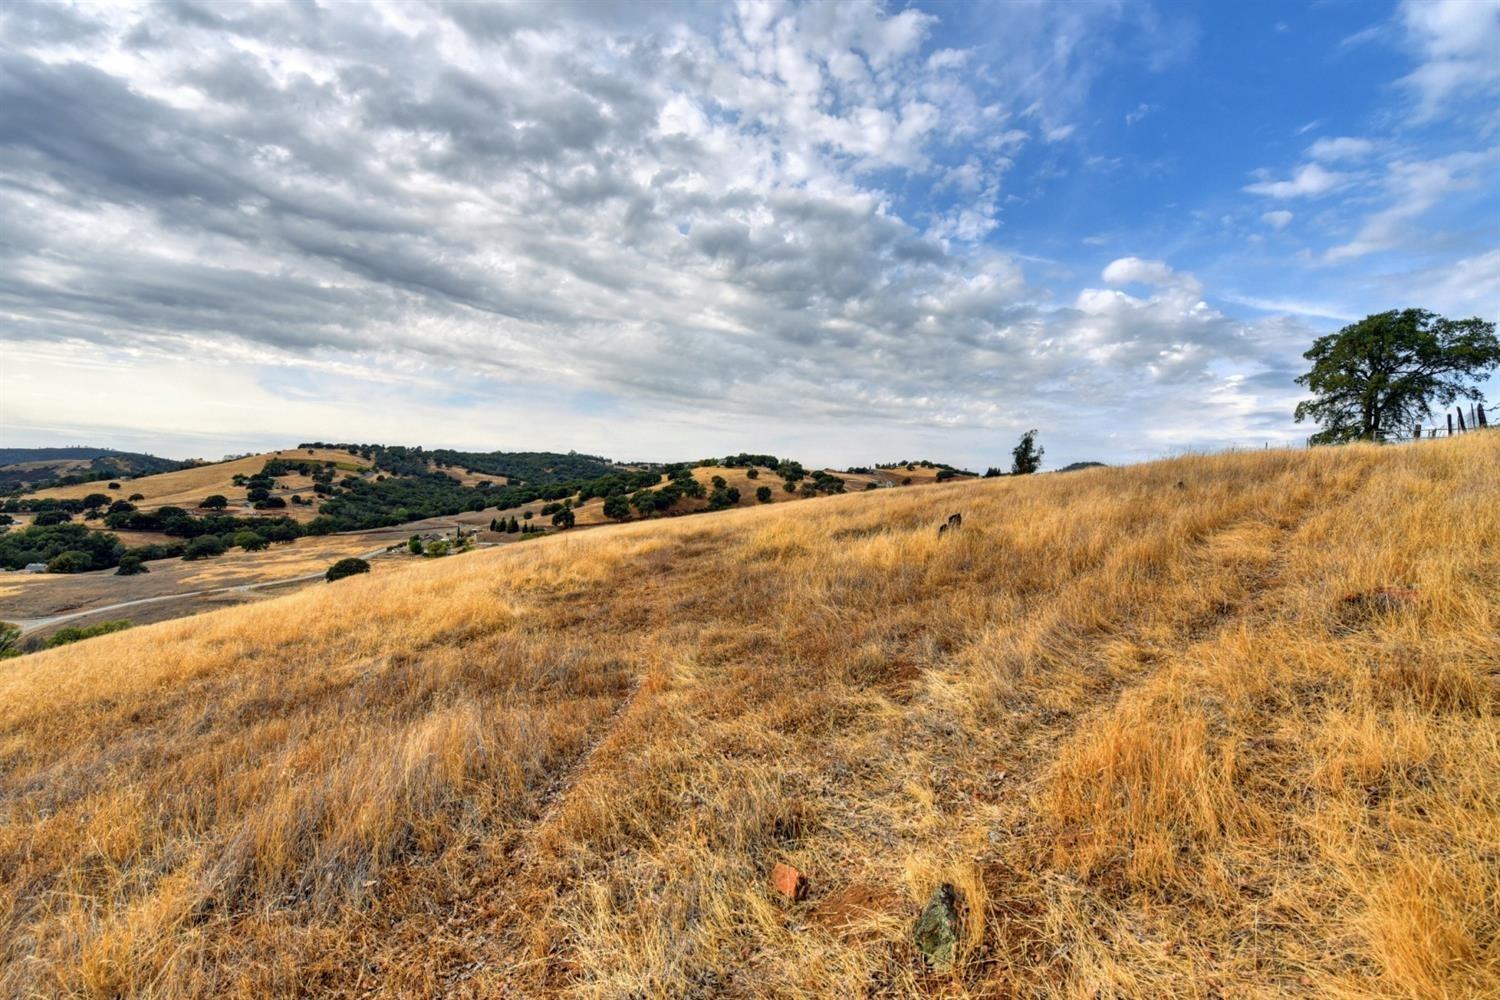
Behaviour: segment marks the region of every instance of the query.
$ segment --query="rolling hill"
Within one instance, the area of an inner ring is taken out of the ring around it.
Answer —
[[[148,475],[180,468],[184,463],[147,454],[78,446],[47,448],[0,448],[0,491],[41,489],[55,484],[61,479],[95,482],[121,476]]]
[[[346,996],[1494,996],[1500,993],[1500,476],[1500,434],[1412,444],[1187,457],[1140,466],[945,484],[600,528],[422,564],[8,661],[0,670],[0,992],[7,995]],[[935,905],[952,933],[952,961],[931,968],[914,943],[913,923]]]

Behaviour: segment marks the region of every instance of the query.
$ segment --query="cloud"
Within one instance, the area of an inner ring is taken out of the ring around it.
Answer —
[[[1316,141],[1308,148],[1307,155],[1314,160],[1330,161],[1348,159],[1362,159],[1374,151],[1374,144],[1368,139],[1349,137],[1338,137],[1336,138],[1323,138]]]
[[[1129,126],[1134,125],[1159,109],[1158,105],[1140,103],[1134,110],[1126,113],[1124,117],[1125,123]]]
[[[1286,210],[1275,210],[1261,214],[1261,220],[1276,230],[1284,229],[1294,219],[1294,214]]]
[[[1367,217],[1352,240],[1328,250],[1326,259],[1333,262],[1350,260],[1379,251],[1390,250],[1411,242],[1414,224],[1429,211],[1453,193],[1474,189],[1479,185],[1478,173],[1494,164],[1500,153],[1498,149],[1489,153],[1463,153],[1426,161],[1396,161],[1388,165],[1382,184],[1389,205]]]
[[[1290,179],[1274,181],[1266,179],[1247,186],[1245,190],[1252,193],[1277,199],[1317,197],[1346,185],[1350,179],[1348,174],[1327,170],[1317,163],[1308,163],[1299,168]]]
[[[933,15],[871,3],[675,8],[627,4],[219,7],[182,1],[160,6],[9,7],[0,16],[0,307],[7,358],[47,359],[6,366],[6,386],[92,358],[153,389],[139,416],[100,408],[63,378],[45,393],[5,394],[5,426],[52,426],[58,410],[78,414],[71,426],[103,426],[108,417],[162,429],[199,409],[232,429],[248,407],[207,408],[208,388],[169,399],[186,357],[263,413],[275,408],[289,371],[326,373],[348,387],[264,421],[284,433],[337,436],[338,427],[439,428],[445,394],[491,400],[491,410],[453,402],[480,438],[520,427],[535,437],[539,395],[605,400],[623,417],[579,426],[672,457],[681,427],[744,435],[723,447],[768,447],[750,438],[773,423],[794,443],[813,426],[990,429],[1071,420],[1077,392],[1121,398],[1122,413],[1151,413],[1153,384],[1221,392],[1223,366],[1267,366],[1280,332],[1249,328],[1214,311],[1196,279],[1161,262],[1124,258],[1105,270],[1108,285],[1150,284],[1150,295],[1089,288],[1064,305],[1028,280],[1021,259],[986,242],[1002,226],[1010,163],[1030,143],[1070,136],[1100,52],[1127,13],[1106,5],[1019,8],[1003,33],[963,50],[939,47]],[[1188,43],[1179,27],[1157,25],[1163,52]],[[422,421],[402,423],[402,393],[421,400]],[[595,449],[573,428],[546,439]],[[546,409],[554,430],[570,410]]]
[[[1418,101],[1417,119],[1428,120],[1449,109],[1453,100],[1470,98],[1489,99],[1500,93],[1500,24],[1500,0],[1403,0],[1398,17],[1406,42],[1422,60],[1419,67],[1401,81]]]

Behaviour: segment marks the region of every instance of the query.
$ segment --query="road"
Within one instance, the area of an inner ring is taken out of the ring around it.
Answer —
[[[204,589],[156,596],[67,612],[62,614],[30,619],[15,619],[11,622],[20,627],[23,635],[41,629],[76,619],[143,605],[187,598],[235,592],[243,592],[292,584],[322,578],[326,571],[319,571],[277,580]],[[383,546],[361,554],[358,558],[367,559],[373,558],[387,551],[387,547]]]

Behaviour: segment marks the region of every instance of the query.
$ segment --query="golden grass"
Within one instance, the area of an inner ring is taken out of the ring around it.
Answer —
[[[311,589],[286,598],[120,633],[8,663],[0,672],[0,988],[14,996],[638,996],[1479,997],[1500,995],[1500,474],[1500,434],[1448,442],[1185,458],[1132,468],[894,490],[573,533]],[[909,940],[916,913],[940,882],[957,888],[963,919],[956,967],[929,973]],[[807,900],[780,901],[767,875],[783,859],[809,876]],[[938,538],[935,526],[952,510],[965,513],[963,530]]]
[[[293,461],[339,462],[346,467],[367,467],[368,463],[338,449],[289,449],[122,481],[120,490],[107,490],[104,481],[49,488],[27,495],[35,498],[80,499],[92,493],[107,493],[114,499],[124,499],[138,492],[146,498],[136,504],[145,510],[171,505],[192,509],[206,497],[213,494],[222,494],[233,503],[244,502],[247,489],[234,486],[233,477],[237,474],[252,476],[261,471],[268,459],[280,457]],[[310,496],[311,479],[294,474],[277,481],[283,485],[301,488]],[[293,515],[303,509],[289,508],[269,513]]]

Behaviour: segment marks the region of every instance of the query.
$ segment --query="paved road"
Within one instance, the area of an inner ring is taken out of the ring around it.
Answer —
[[[13,619],[12,622],[20,627],[23,635],[37,630],[80,618],[158,602],[233,592],[243,592],[307,581],[322,578],[326,571],[318,571],[298,576],[271,581],[214,588],[162,595],[67,612],[62,614],[30,619]],[[360,555],[359,558],[369,559],[387,551],[387,547],[383,546]]]

